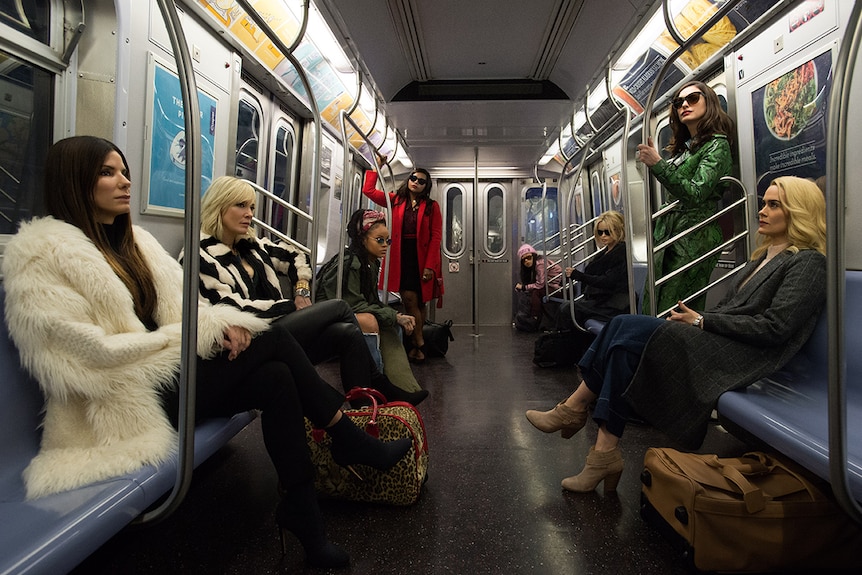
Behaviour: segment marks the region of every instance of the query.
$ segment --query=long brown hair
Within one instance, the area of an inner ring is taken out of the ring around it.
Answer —
[[[716,134],[726,135],[732,147],[735,130],[734,121],[724,112],[717,94],[712,88],[700,81],[693,81],[686,84],[676,93],[675,98],[686,88],[694,86],[701,92],[705,100],[706,108],[703,118],[699,122],[697,134],[691,134],[687,126],[681,122],[678,109],[670,104],[670,125],[672,132],[672,137],[665,150],[676,156],[684,152],[687,148],[687,142],[691,139],[690,148],[693,153]]]
[[[416,168],[402,183],[396,190],[396,204],[409,200],[409,193],[408,182],[410,177],[417,174],[424,176],[426,183],[423,191],[417,199],[417,201],[422,201],[431,202],[430,195],[432,187],[432,181],[429,172],[423,168]]]
[[[96,208],[94,198],[94,191],[107,155],[112,151],[117,152],[122,159],[127,179],[129,175],[128,163],[122,151],[110,141],[93,136],[75,136],[58,141],[47,152],[44,180],[44,196],[47,213],[54,217],[77,227],[93,242],[116,274],[128,288],[133,297],[136,315],[148,326],[152,323],[157,297],[151,273],[134,241],[130,214],[116,215],[113,226],[117,240],[113,248],[102,225],[95,220]]]

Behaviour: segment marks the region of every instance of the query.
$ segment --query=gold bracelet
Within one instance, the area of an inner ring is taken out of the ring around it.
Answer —
[[[311,286],[307,280],[298,280],[295,285],[296,290],[297,289],[307,289]]]

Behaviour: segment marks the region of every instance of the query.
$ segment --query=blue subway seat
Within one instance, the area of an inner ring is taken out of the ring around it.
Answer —
[[[157,468],[146,466],[132,474],[88,485],[77,489],[27,501],[21,473],[38,451],[41,435],[40,427],[43,399],[37,384],[20,365],[18,352],[9,338],[4,320],[0,335],[0,519],[0,575],[23,573],[34,574],[56,574],[68,572],[170,490],[175,480],[177,467],[175,458]],[[198,424],[195,435],[195,466],[203,462],[254,419],[255,412],[243,412],[232,417],[208,420]],[[4,313],[5,294],[0,287],[0,318]]]
[[[792,361],[781,370],[745,389],[723,393],[719,399],[717,408],[720,420],[729,431],[744,436],[751,436],[789,457],[823,479],[829,480],[829,453],[827,395],[827,324],[824,310],[811,338]],[[858,375],[862,366],[862,326],[856,320],[862,316],[862,272],[851,271],[846,273],[845,326],[847,420],[848,470],[849,483],[855,500],[862,502],[862,426],[858,425],[862,418],[862,379]]]

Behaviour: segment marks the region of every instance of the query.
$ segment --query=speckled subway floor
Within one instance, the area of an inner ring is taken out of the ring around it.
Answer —
[[[430,453],[429,479],[417,504],[404,508],[326,500],[321,502],[330,538],[351,554],[351,567],[337,572],[356,574],[625,574],[664,575],[689,572],[676,549],[639,516],[640,474],[644,451],[651,446],[671,445],[662,434],[646,426],[629,426],[622,444],[626,468],[616,495],[563,493],[559,480],[579,471],[596,433],[592,422],[570,441],[536,431],[524,418],[526,408],[548,409],[574,389],[574,371],[535,368],[531,361],[536,335],[517,332],[509,327],[487,327],[476,337],[470,328],[454,328],[455,338],[445,359],[431,359],[414,369],[419,380],[432,394],[420,407],[429,437]],[[257,420],[196,471],[190,492],[177,512],[159,525],[124,530],[73,571],[77,575],[166,573],[215,574],[324,573],[304,566],[301,546],[293,539],[283,557],[273,517],[277,496],[275,473],[266,456]],[[746,445],[713,426],[701,451],[730,455],[745,452]],[[337,385],[337,366],[326,364],[320,370]]]

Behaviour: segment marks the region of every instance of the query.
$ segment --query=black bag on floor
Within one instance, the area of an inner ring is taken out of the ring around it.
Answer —
[[[527,292],[520,291],[516,292],[517,298],[517,310],[514,319],[514,327],[520,331],[531,332],[535,332],[539,330],[541,322],[541,317],[534,317],[531,313],[531,295]]]
[[[454,341],[454,337],[451,332],[452,320],[448,320],[442,323],[436,323],[426,320],[423,329],[423,337],[425,344],[424,351],[427,357],[444,357],[448,350],[449,342]]]
[[[572,367],[580,357],[576,352],[578,338],[576,333],[569,331],[545,333],[539,336],[535,343],[533,362],[537,366],[545,368],[550,367]]]

